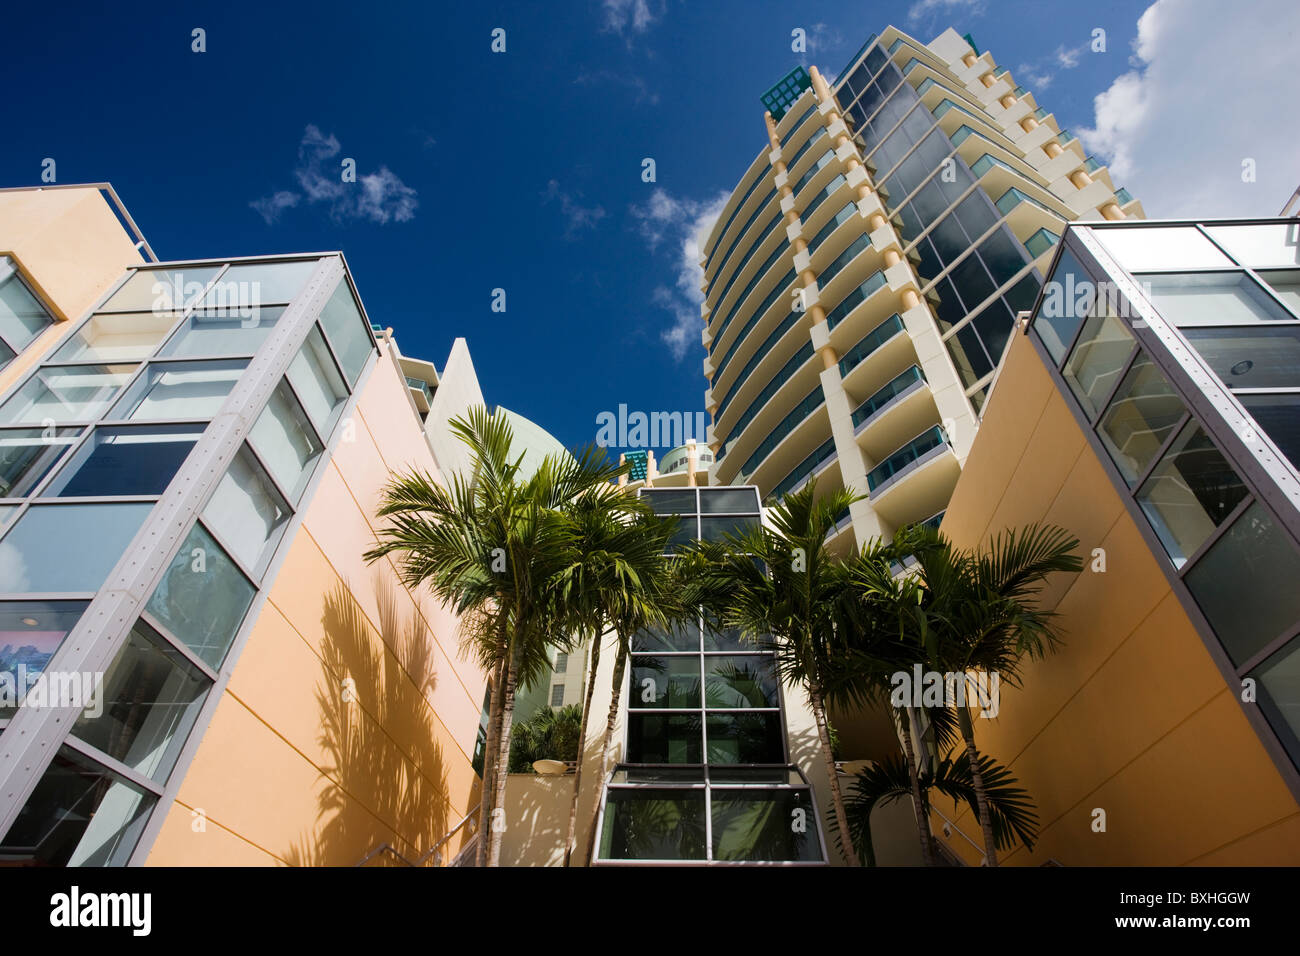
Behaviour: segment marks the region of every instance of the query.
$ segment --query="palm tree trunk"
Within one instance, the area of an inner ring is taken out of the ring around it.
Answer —
[[[907,708],[902,711],[900,722],[902,743],[910,777],[914,809],[917,820],[919,838],[921,843],[922,857],[924,865],[931,867],[935,866],[932,837],[929,825],[928,811],[921,792],[918,766],[912,742],[911,727],[911,709]]]
[[[628,656],[628,645],[621,635],[618,635],[619,645],[612,680],[612,696],[600,752],[601,756],[599,780],[602,785],[607,773],[609,751],[619,710],[623,680]],[[588,866],[594,859],[595,849],[599,836],[596,832],[596,828],[599,814],[599,800],[597,800],[590,826],[591,835],[587,855]]]
[[[973,787],[975,791],[978,816],[985,847],[986,865],[990,867],[998,866],[996,845],[978,751],[975,742],[972,722],[965,706],[961,705],[959,709],[959,721],[971,770]]]
[[[574,788],[570,809],[564,851],[563,866],[570,867],[575,843],[579,800],[589,718],[600,654],[600,641],[601,637],[598,633],[591,640],[592,644],[588,657],[588,671],[577,750],[577,763],[575,771]]]
[[[839,832],[843,835],[842,844],[844,854],[850,866],[858,867],[862,865],[849,834],[846,813],[831,746],[824,703],[819,685],[813,684],[809,686],[808,693],[816,724],[820,743],[824,754],[831,792],[834,811]]]
[[[509,762],[509,751],[518,671],[523,655],[523,642],[521,637],[516,636],[516,646],[511,655],[505,678],[498,753],[493,785],[494,792],[492,824],[489,828],[489,848],[486,866],[491,867],[499,866],[502,839],[504,830],[504,808]],[[497,820],[503,821],[501,826],[496,826]]]
[[[484,745],[484,759],[478,832],[479,836],[475,865],[481,867],[486,865],[496,764],[498,751],[505,678],[506,661],[502,659],[494,669],[490,677],[489,720]]]

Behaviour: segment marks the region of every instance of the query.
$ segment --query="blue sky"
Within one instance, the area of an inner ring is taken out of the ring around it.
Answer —
[[[0,164],[0,185],[37,185],[44,157],[56,159],[58,182],[112,181],[161,259],[341,249],[346,253],[371,318],[395,328],[402,351],[443,364],[454,336],[467,337],[487,398],[533,418],[570,446],[592,441],[603,410],[693,411],[703,407],[702,345],[682,246],[719,196],[731,188],[765,141],[758,95],[799,61],[837,72],[870,34],[892,22],[926,42],[949,25],[968,32],[1068,127],[1097,127],[1097,146],[1114,151],[1133,132],[1094,114],[1094,96],[1133,94],[1118,78],[1156,72],[1157,63],[1134,57],[1133,45],[1147,0],[1103,0],[1085,5],[1022,0],[924,0],[890,3],[639,0],[578,0],[543,3],[408,4],[316,2],[293,12],[276,4],[122,4],[78,14],[63,6],[10,4],[0,38],[0,73],[10,94]],[[359,183],[342,188],[337,172],[344,157],[355,158]],[[1088,52],[1092,29],[1106,29],[1108,53]],[[791,53],[791,30],[808,31],[808,55]],[[191,29],[205,29],[207,52],[191,52]],[[492,54],[490,33],[506,30],[506,53]],[[1130,155],[1132,169],[1156,183],[1150,163]],[[642,182],[642,159],[655,159],[657,182]],[[506,313],[490,311],[495,288],[506,289]]]

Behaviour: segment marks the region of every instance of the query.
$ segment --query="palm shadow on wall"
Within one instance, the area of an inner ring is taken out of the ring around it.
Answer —
[[[437,681],[431,653],[432,637],[408,601],[399,602],[394,585],[377,573],[374,578],[384,649],[373,640],[373,629],[344,585],[336,586],[325,598],[322,613],[324,635],[321,670],[315,693],[320,723],[321,769],[316,827],[284,854],[290,865],[351,866],[381,844],[392,844],[406,859],[416,859],[445,834],[451,817],[442,748],[435,734],[433,712],[425,697],[431,696]],[[382,853],[369,865],[390,865],[398,862],[391,853]]]

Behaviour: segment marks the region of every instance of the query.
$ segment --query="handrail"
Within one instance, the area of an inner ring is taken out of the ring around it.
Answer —
[[[94,188],[106,192],[118,216],[125,222],[137,248],[142,248],[150,262],[160,262],[152,249],[111,184],[106,182],[101,183],[57,184],[34,186],[0,187],[0,193],[40,191],[62,189]]]
[[[947,824],[948,828],[960,835],[979,854],[980,865],[984,865],[986,861],[985,849],[982,845],[977,843],[961,829],[941,811],[931,804],[930,808],[931,812],[938,815]]]
[[[435,867],[442,866],[440,850],[463,826],[476,820],[481,804],[474,807],[425,853],[413,861],[408,858],[390,844],[386,842],[376,847],[366,854],[355,866],[362,867],[381,854],[387,852],[407,866],[417,867],[424,866],[432,857]]]

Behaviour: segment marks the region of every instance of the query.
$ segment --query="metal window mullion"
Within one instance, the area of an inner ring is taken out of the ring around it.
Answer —
[[[1180,578],[1184,578],[1188,572],[1224,535],[1235,523],[1238,518],[1257,500],[1254,494],[1248,491],[1246,495],[1216,526],[1209,535],[1184,561],[1180,567],[1175,568],[1176,575]]]
[[[164,788],[154,780],[74,735],[70,732],[61,743],[99,765],[156,798],[162,794]]]
[[[1072,356],[1077,345],[1082,336],[1083,329],[1091,315],[1080,316],[1080,321],[1064,351],[1061,359],[1056,364],[1057,369],[1063,371],[1067,363]],[[1095,288],[1098,283],[1096,275],[1088,266],[1072,242],[1070,248],[1071,253],[1083,268],[1087,279]],[[1126,294],[1130,312],[1136,311],[1134,304]],[[1067,240],[1064,236],[1058,244],[1063,250],[1066,246]],[[1073,230],[1067,230],[1067,234],[1078,234]],[[1104,266],[1100,269],[1105,274]],[[1134,333],[1134,339],[1138,338]]]
[[[316,454],[321,454],[327,445],[327,436],[321,435],[320,430],[307,411],[301,395],[292,382],[287,372],[282,376],[281,381],[289,390],[311,433],[322,450]]]
[[[1096,430],[1100,425],[1100,421],[1110,406],[1123,383],[1131,371],[1138,355],[1143,354],[1140,346],[1135,338],[1133,338],[1131,350],[1128,356],[1119,368],[1116,378],[1101,401],[1097,402],[1096,412],[1088,416],[1091,426]]]
[[[0,602],[9,603],[69,602],[88,602],[94,598],[95,592],[9,592],[0,594]]]
[[[1193,417],[1184,403],[1184,409],[1182,415],[1145,467],[1128,487],[1128,493],[1141,510],[1141,504],[1138,495],[1143,486],[1186,427]],[[1182,396],[1176,394],[1181,400]]]
[[[1275,654],[1294,641],[1300,634],[1300,621],[1292,623],[1276,637],[1269,640],[1262,648],[1236,668],[1237,675],[1243,677],[1265,663]]]
[[[263,457],[258,451],[251,437],[251,429],[266,411],[266,406],[258,416],[254,417],[249,427],[249,433],[244,442],[245,446],[283,501],[290,517],[296,512],[296,503],[291,495],[287,493],[266,463]]]
[[[224,553],[227,558],[256,591],[260,589],[261,575],[253,574],[251,570],[230,546],[227,540],[216,530],[214,521],[204,515],[206,504],[197,514],[195,520],[214,541]],[[263,545],[263,552],[271,541],[269,537]],[[259,555],[259,564],[261,559]]]
[[[185,658],[189,664],[215,684],[219,679],[220,675],[218,670],[198,656],[185,642],[181,640],[165,625],[160,622],[146,606],[140,610],[140,618],[168,644]]]
[[[62,474],[72,460],[91,440],[97,428],[98,422],[86,425],[79,434],[73,436],[73,440],[57,458],[37,484],[33,486],[26,497],[30,505],[32,499],[41,498],[55,478]]]
[[[340,379],[343,383],[347,395],[351,395],[353,391],[353,385],[348,381],[348,376],[325,328],[319,316],[315,324],[318,329],[328,354],[333,362]]]
[[[156,343],[151,357],[158,357],[173,341],[178,340],[182,330],[187,324],[199,305],[216,285],[229,271],[229,263],[225,263],[219,267],[214,275],[205,285],[203,289],[188,306],[183,302],[177,310],[178,316],[176,321],[160,341]]]

